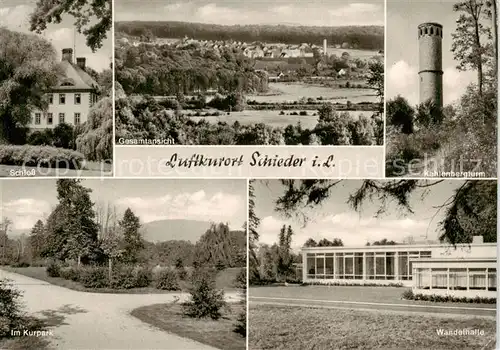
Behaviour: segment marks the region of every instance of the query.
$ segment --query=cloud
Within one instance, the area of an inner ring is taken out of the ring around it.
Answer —
[[[123,210],[129,206],[141,219],[141,221],[145,223],[153,221],[168,219],[180,219],[223,222],[227,222],[241,228],[241,222],[234,222],[236,216],[246,205],[242,197],[235,195],[219,192],[211,196],[207,196],[206,192],[202,190],[195,192],[186,192],[173,196],[169,194],[162,196],[144,198],[134,197],[124,197],[117,200],[116,205]]]
[[[419,102],[419,92],[418,67],[408,64],[405,60],[400,60],[392,65],[388,70],[387,75],[387,94],[388,98],[392,98],[398,95],[405,97],[411,105],[417,105]],[[476,72],[460,72],[453,67],[446,67],[443,72],[443,97],[445,105],[451,104],[457,101],[465,92],[467,87],[474,78]]]
[[[418,71],[417,67],[410,65],[405,60],[400,60],[392,65],[388,70],[387,75],[387,94],[388,98],[392,98],[398,95],[405,97],[411,105],[416,105],[418,102],[418,93],[419,89],[418,82]]]
[[[22,198],[19,199],[3,203],[2,208],[2,217],[7,217],[13,221],[13,228],[17,230],[30,230],[38,220],[51,212],[51,206],[49,202],[31,198]]]
[[[14,7],[6,7],[0,8],[0,25],[12,30],[16,30],[26,32],[28,31],[29,23],[29,16],[35,8],[27,5],[19,5]]]

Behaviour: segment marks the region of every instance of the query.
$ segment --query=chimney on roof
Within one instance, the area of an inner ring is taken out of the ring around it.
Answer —
[[[71,48],[66,48],[62,49],[62,61],[68,61],[69,63],[73,63],[72,57],[73,55],[73,49]]]
[[[85,70],[86,64],[86,58],[84,57],[77,57],[76,60],[77,64],[80,69]]]
[[[473,236],[473,238],[472,243],[475,244],[482,244],[484,243],[483,238],[483,236]]]

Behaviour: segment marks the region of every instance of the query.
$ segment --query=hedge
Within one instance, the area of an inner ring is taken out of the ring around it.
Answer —
[[[58,168],[81,169],[84,158],[83,154],[75,151],[48,146],[36,146],[24,145],[20,146],[16,145],[0,145],[0,164],[20,166],[36,166],[52,168]]]
[[[456,297],[449,295],[440,295],[434,294],[428,295],[417,293],[419,294],[414,294],[412,290],[407,290],[402,294],[402,299],[409,300],[437,302],[467,303],[497,304],[496,298],[478,297],[480,296],[470,297]]]

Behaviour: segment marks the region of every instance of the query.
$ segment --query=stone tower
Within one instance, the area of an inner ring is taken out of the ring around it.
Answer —
[[[442,46],[443,28],[441,24],[435,23],[423,23],[418,26],[419,54],[419,68],[420,92],[420,103],[432,100],[438,107],[443,107],[443,81],[442,58]]]

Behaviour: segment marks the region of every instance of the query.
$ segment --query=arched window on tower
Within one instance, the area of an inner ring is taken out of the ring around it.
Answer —
[[[427,36],[428,33],[428,28],[424,28],[426,29],[424,31]]]
[[[430,29],[430,35],[434,35],[434,29],[432,26]]]

